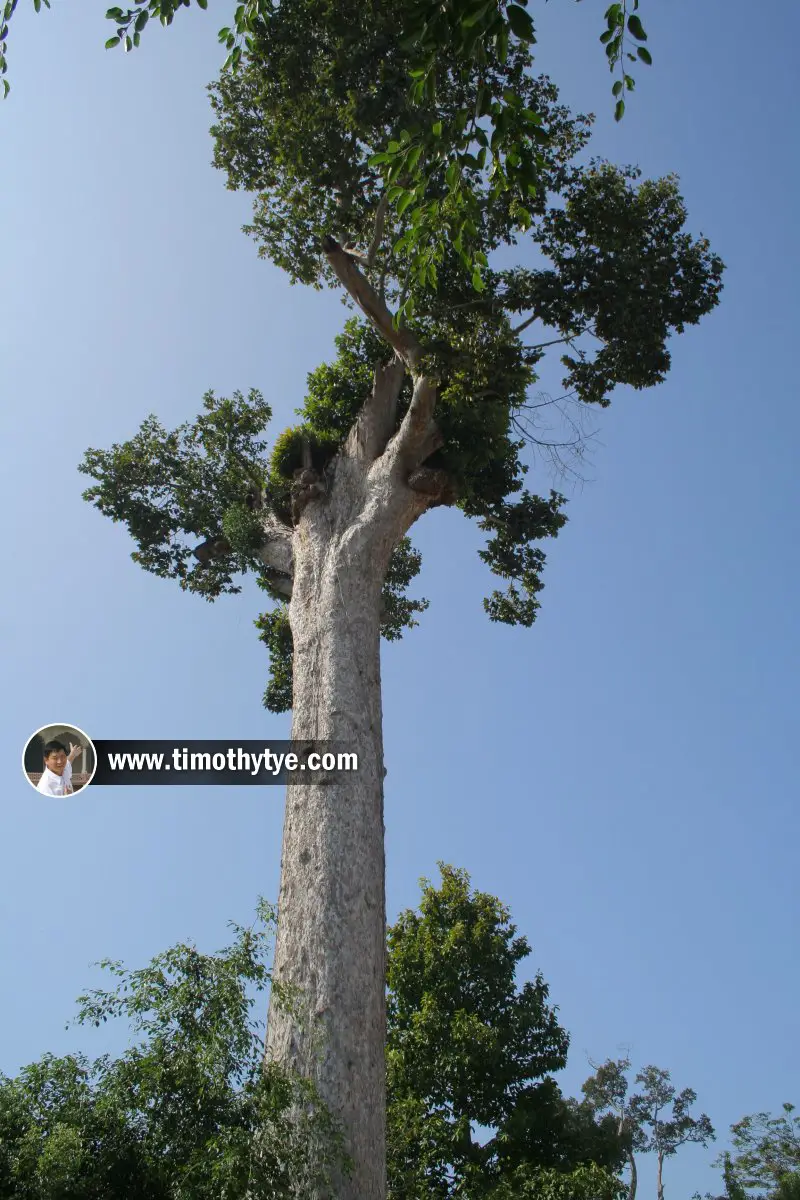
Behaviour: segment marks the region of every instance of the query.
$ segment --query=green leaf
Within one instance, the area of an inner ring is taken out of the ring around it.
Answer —
[[[509,40],[508,29],[507,25],[503,23],[498,31],[495,41],[497,55],[500,63],[504,65],[507,61]]]
[[[149,18],[149,12],[147,9],[143,9],[140,13],[136,20],[134,27],[136,33],[140,33],[146,25]]]
[[[641,19],[637,15],[633,14],[628,17],[628,29],[633,37],[640,41],[647,41],[647,35],[642,25]]]
[[[472,274],[472,284],[475,290],[482,292],[485,288],[485,283],[481,275],[480,269],[476,267]]]
[[[534,41],[534,27],[530,16],[523,8],[513,4],[508,6],[506,13],[507,20],[512,31],[520,40],[527,41]]]
[[[409,207],[414,202],[415,196],[413,192],[407,190],[397,204],[397,211],[398,215],[402,215]]]
[[[625,109],[625,104],[624,100],[620,99],[617,103],[615,107],[615,119],[618,123],[624,115]]]
[[[623,89],[623,83],[620,79],[614,83],[612,90],[613,94],[615,97],[620,95]]]
[[[121,40],[121,35],[116,35],[106,41],[105,46],[106,49],[110,49],[118,46]]]
[[[487,0],[487,2],[482,4],[475,10],[467,16],[461,22],[462,28],[470,28],[480,21],[495,4],[495,0]]]
[[[650,52],[647,48],[641,46],[637,48],[637,57],[647,65],[652,65],[652,56]]]
[[[197,0],[197,4],[201,9],[206,10],[208,6],[208,0]]]
[[[129,52],[133,48],[133,44],[131,36],[125,36],[125,43],[124,47],[126,52]]]
[[[415,171],[422,155],[422,146],[419,145],[412,148],[405,161],[405,169],[412,173]]]
[[[440,138],[442,134],[443,126],[441,121],[436,121],[432,127],[432,133],[435,138]]]

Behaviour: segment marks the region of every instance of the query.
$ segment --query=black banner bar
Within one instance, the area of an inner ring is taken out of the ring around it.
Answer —
[[[189,786],[316,784],[338,782],[358,773],[359,756],[354,747],[326,741],[314,742],[237,740],[92,740],[97,756],[97,768],[90,785]]]

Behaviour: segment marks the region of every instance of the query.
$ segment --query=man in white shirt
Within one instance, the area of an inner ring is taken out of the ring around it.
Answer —
[[[45,795],[62,796],[73,793],[72,782],[72,763],[82,750],[81,746],[70,743],[69,752],[61,742],[54,740],[44,744],[44,771],[36,789]]]

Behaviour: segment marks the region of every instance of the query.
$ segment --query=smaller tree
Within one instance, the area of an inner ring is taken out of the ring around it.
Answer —
[[[308,1083],[263,1064],[263,1039],[250,1015],[253,1003],[270,979],[265,960],[273,922],[270,908],[260,906],[261,927],[246,929],[235,926],[234,944],[215,955],[201,955],[193,945],[178,945],[157,956],[146,968],[133,972],[110,960],[101,964],[118,980],[113,991],[96,990],[79,998],[78,1024],[99,1025],[111,1018],[126,1018],[136,1041],[120,1058],[46,1055],[12,1079],[0,1075],[0,1196],[24,1200],[229,1200],[281,1200],[308,1196],[328,1183],[333,1165],[342,1166],[341,1142]]]
[[[617,1123],[617,1132],[624,1150],[630,1173],[628,1188],[628,1200],[635,1200],[638,1177],[634,1147],[640,1132],[630,1112],[627,1072],[631,1069],[630,1059],[626,1057],[618,1060],[607,1060],[595,1068],[595,1074],[584,1082],[582,1089],[586,1101],[596,1113],[613,1115]]]
[[[779,1117],[763,1112],[750,1115],[731,1126],[732,1152],[727,1152],[716,1162],[722,1169],[726,1184],[726,1193],[734,1200],[795,1200],[800,1193],[800,1115],[795,1115],[795,1106],[786,1102]]]
[[[664,1200],[663,1167],[665,1159],[674,1155],[681,1146],[690,1143],[698,1143],[705,1146],[716,1136],[708,1115],[704,1114],[694,1118],[689,1111],[696,1101],[696,1094],[690,1087],[676,1094],[669,1072],[651,1065],[646,1067],[636,1075],[636,1081],[643,1089],[631,1098],[629,1108],[630,1117],[634,1125],[634,1148],[655,1153],[657,1158],[657,1200]]]
[[[458,1196],[503,1198],[509,1196],[585,1197],[592,1200],[616,1200],[620,1188],[616,1172],[623,1160],[614,1120],[597,1122],[591,1106],[564,1098],[552,1074],[565,1066],[569,1040],[548,1000],[549,988],[540,974],[518,988],[515,978],[518,965],[532,952],[525,937],[517,937],[507,909],[494,896],[471,890],[468,873],[440,864],[442,879],[438,889],[425,880],[419,912],[404,911],[388,933],[388,1090],[390,1195],[398,1200]]]

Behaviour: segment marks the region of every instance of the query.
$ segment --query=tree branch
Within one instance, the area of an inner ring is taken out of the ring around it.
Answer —
[[[383,338],[395,351],[411,371],[415,371],[421,356],[421,347],[417,339],[409,330],[395,328],[392,315],[385,303],[356,265],[353,259],[332,236],[325,236],[322,248],[332,269],[344,288]]]
[[[388,209],[388,191],[384,190],[381,196],[376,213],[373,235],[367,254],[367,266],[371,268],[373,266],[382,242],[386,216]]]
[[[257,553],[265,569],[265,575],[275,574],[292,578],[293,574],[293,560],[292,537],[290,530],[277,519],[274,514],[268,513],[264,521],[264,539]]]
[[[428,376],[422,375],[415,378],[412,400],[400,428],[390,444],[393,458],[402,461],[413,469],[443,444],[443,438],[433,421],[433,417],[437,396],[437,381]]]
[[[344,453],[353,458],[364,460],[370,463],[382,454],[395,429],[398,400],[406,372],[406,363],[396,354],[389,363],[376,366],[373,391],[366,401],[347,439]]]

